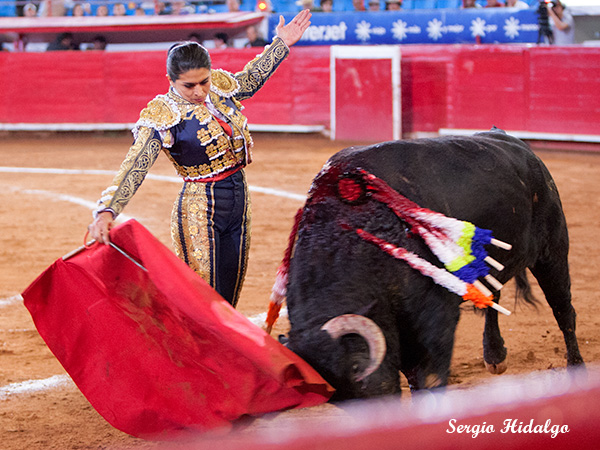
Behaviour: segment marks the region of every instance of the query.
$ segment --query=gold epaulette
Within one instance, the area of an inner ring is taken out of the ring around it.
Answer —
[[[180,122],[181,118],[181,114],[175,102],[165,95],[158,95],[148,103],[147,107],[141,111],[139,120],[136,124],[136,128],[144,126],[160,131],[164,131]]]
[[[221,69],[213,69],[211,72],[211,90],[220,96],[228,98],[232,97],[239,92],[240,86],[234,75]]]

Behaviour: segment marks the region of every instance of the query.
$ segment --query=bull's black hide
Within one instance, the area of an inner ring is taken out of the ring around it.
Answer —
[[[340,198],[337,181],[345,173],[363,169],[384,180],[398,192],[421,206],[493,231],[494,237],[513,245],[509,252],[489,246],[489,255],[505,265],[504,271],[490,270],[502,284],[514,277],[527,299],[532,299],[524,270],[528,267],[538,281],[564,335],[569,365],[582,364],[575,333],[575,312],[571,304],[570,281],[568,263],[568,233],[557,188],[547,168],[525,143],[498,130],[469,136],[387,142],[371,146],[347,148],[334,155],[315,179],[301,219],[294,255],[290,265],[287,298],[290,322],[289,347],[306,360],[337,389],[336,399],[368,397],[399,393],[399,370],[406,375],[413,389],[443,386],[447,383],[461,298],[360,238],[352,229],[359,228],[415,253],[435,264],[440,265],[427,246],[384,204],[366,197],[349,202]],[[335,339],[320,328],[330,319],[344,314],[359,314],[372,319],[384,333],[386,345],[385,359],[374,373],[363,379],[359,376],[369,363],[369,349],[364,339],[355,333]],[[491,372],[503,372],[506,351],[498,328],[497,311],[487,307],[484,335],[484,358]]]

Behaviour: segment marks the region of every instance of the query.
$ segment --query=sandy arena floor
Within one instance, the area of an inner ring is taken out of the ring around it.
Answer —
[[[116,171],[132,140],[127,134],[51,134],[40,136],[5,134],[0,136],[0,298],[0,450],[97,449],[153,448],[158,444],[131,437],[113,428],[94,410],[71,381],[37,390],[27,387],[27,380],[63,380],[65,372],[39,336],[19,295],[39,274],[55,260],[82,244],[93,204],[112,178],[111,174],[65,173],[65,169]],[[538,150],[553,175],[561,194],[571,236],[572,293],[578,316],[578,334],[581,351],[586,362],[598,362],[600,358],[600,319],[596,306],[600,260],[600,245],[595,235],[600,218],[600,153]],[[273,196],[254,190],[252,194],[253,210],[253,230],[249,269],[238,309],[248,317],[266,312],[271,287],[284,250],[294,214],[303,203],[298,199]],[[278,189],[302,196],[327,158],[348,143],[333,143],[324,137],[312,135],[257,134],[255,138],[254,162],[247,170],[249,185]],[[516,312],[509,317],[500,317],[500,323],[508,350],[509,375],[565,367],[563,339],[547,304],[543,301],[538,309],[514,306],[512,285],[504,289],[503,305]],[[465,307],[457,332],[450,389],[457,389],[495,378],[486,372],[482,358],[483,319]],[[169,223],[172,204],[180,184],[148,178],[124,213],[145,225],[157,238],[170,247]],[[311,416],[333,421],[340,412],[338,407],[327,404],[319,407],[282,413],[268,420],[258,420],[250,427],[274,427],[279,421]],[[150,174],[174,176],[174,169],[162,155]],[[276,333],[286,332],[286,321],[280,319]],[[41,172],[31,168],[60,169]]]

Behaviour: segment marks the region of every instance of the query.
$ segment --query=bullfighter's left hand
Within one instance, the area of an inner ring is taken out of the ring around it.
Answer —
[[[300,40],[303,34],[308,28],[310,25],[310,20],[311,14],[310,10],[306,9],[297,14],[290,22],[289,24],[285,25],[285,19],[280,15],[279,23],[276,28],[276,35],[281,38],[288,47],[290,47]]]

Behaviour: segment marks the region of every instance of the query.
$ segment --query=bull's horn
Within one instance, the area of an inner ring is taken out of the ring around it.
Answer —
[[[384,358],[386,350],[386,344],[385,337],[378,325],[370,319],[364,316],[353,314],[345,314],[331,319],[322,326],[321,329],[328,332],[333,339],[337,339],[342,336],[348,334],[357,334],[363,337],[368,344],[370,356],[370,365],[359,375],[356,380],[360,381],[374,372],[379,366]]]

